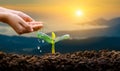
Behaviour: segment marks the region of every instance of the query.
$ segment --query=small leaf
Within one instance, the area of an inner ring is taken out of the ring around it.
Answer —
[[[67,34],[60,37],[58,37],[55,39],[55,43],[63,40],[68,39],[71,37],[69,36],[71,35]]]
[[[52,33],[52,39],[54,40],[56,37],[55,33],[53,31]]]
[[[49,43],[51,43],[52,39],[51,37],[44,33],[40,32],[38,32],[37,36],[39,37],[37,38],[44,40]]]

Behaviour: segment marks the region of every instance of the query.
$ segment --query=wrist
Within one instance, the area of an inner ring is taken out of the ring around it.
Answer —
[[[6,23],[7,17],[8,17],[8,13],[4,12],[0,12],[0,22],[2,22]]]

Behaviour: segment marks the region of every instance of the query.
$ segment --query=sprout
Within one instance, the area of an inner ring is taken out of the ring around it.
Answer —
[[[44,33],[40,32],[38,32],[37,36],[39,37],[37,38],[44,40],[48,43],[52,44],[52,49],[51,47],[52,53],[53,54],[55,54],[55,43],[63,40],[68,39],[70,38],[69,34],[64,35],[60,37],[56,37],[56,34],[53,32],[52,31],[51,37],[48,35]]]

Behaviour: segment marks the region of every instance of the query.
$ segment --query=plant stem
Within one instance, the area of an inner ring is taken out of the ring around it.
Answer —
[[[55,54],[55,42],[53,40],[52,47],[52,54]]]

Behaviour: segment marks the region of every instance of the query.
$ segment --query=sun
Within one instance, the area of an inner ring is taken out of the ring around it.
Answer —
[[[78,10],[75,12],[76,16],[81,17],[79,16],[83,16],[83,12],[84,11]]]

